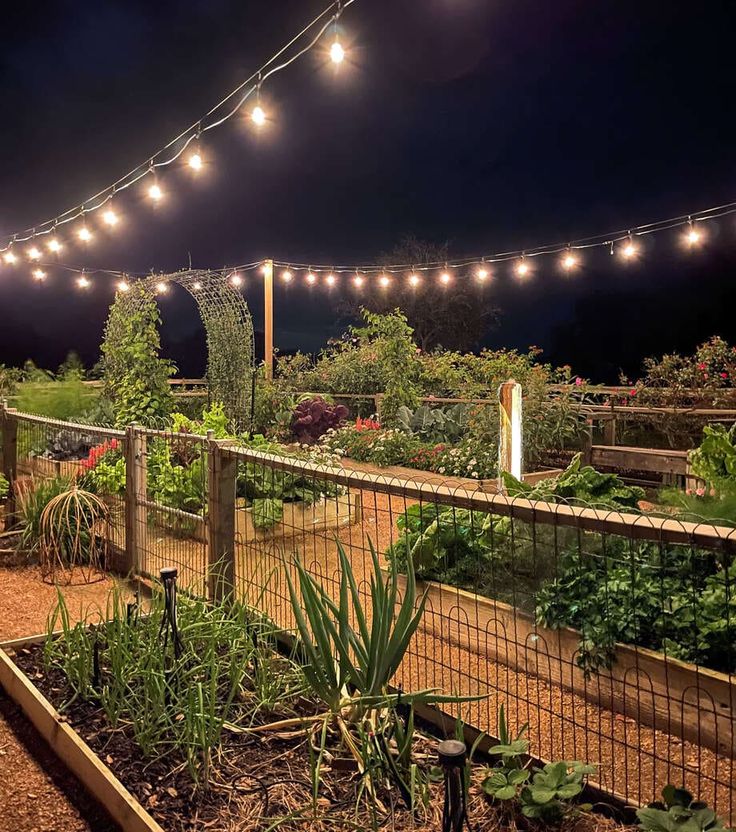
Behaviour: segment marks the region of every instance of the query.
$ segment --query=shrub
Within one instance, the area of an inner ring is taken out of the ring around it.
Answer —
[[[299,443],[308,444],[314,443],[330,429],[335,429],[343,423],[348,415],[348,410],[344,405],[327,403],[322,397],[317,396],[313,398],[307,398],[300,401],[295,408],[291,422],[292,433]]]
[[[45,508],[52,499],[70,489],[72,483],[69,477],[58,477],[46,479],[26,479],[17,481],[18,497],[18,512],[21,531],[21,547],[31,553],[35,552],[38,548],[41,536],[41,517]]]

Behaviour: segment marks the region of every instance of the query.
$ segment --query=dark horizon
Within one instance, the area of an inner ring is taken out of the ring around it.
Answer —
[[[736,6],[721,0],[695,10],[690,3],[624,2],[595,4],[574,0],[497,4],[481,0],[358,0],[346,10],[341,26],[350,63],[335,74],[316,51],[265,85],[275,122],[256,138],[240,118],[209,134],[202,150],[212,164],[197,182],[179,168],[161,175],[168,201],[154,212],[134,189],[119,200],[125,224],[114,238],[101,233],[87,255],[73,246],[63,260],[74,267],[169,271],[188,265],[216,268],[266,257],[305,262],[374,262],[408,233],[442,245],[457,257],[587,236],[722,204],[733,200],[734,78],[731,42]],[[252,71],[326,2],[202,0],[186,4],[83,0],[75,4],[45,3],[6,12],[0,67],[6,129],[1,134],[0,234],[30,226],[77,203],[147,157]],[[485,334],[482,346],[544,347],[545,358],[601,381],[617,381],[619,371],[634,375],[647,355],[690,350],[713,333],[736,342],[731,274],[736,266],[736,218],[708,222],[708,240],[701,251],[684,253],[674,231],[643,240],[644,257],[625,268],[603,249],[588,253],[580,273],[565,277],[549,259],[522,285],[502,266],[482,297],[503,311],[499,327]],[[21,364],[27,357],[53,369],[72,348],[90,365],[96,358],[112,290],[112,279],[99,277],[90,293],[78,293],[69,274],[50,269],[46,286],[32,285],[29,267],[0,269],[0,363]],[[276,346],[314,351],[347,325],[323,290],[276,287]],[[192,300],[177,291],[162,302],[164,348],[187,376],[204,367],[203,335]],[[262,327],[262,302],[254,279],[244,289],[257,329]]]

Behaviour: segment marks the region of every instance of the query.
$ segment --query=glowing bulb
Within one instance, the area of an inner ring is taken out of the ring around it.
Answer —
[[[440,274],[440,282],[444,285],[448,285],[451,281],[451,276],[449,272],[446,271]]]
[[[685,240],[688,245],[692,247],[698,244],[701,240],[701,234],[695,227],[691,225],[688,231],[685,236]]]
[[[35,246],[33,246],[27,252],[29,259],[34,260],[39,260],[42,255],[41,251]]]
[[[636,255],[637,251],[636,247],[630,239],[622,249],[622,256],[627,259],[632,259]]]
[[[484,266],[480,266],[476,272],[476,278],[481,282],[487,279],[489,275],[489,271]]]
[[[117,290],[120,292],[128,292],[130,289],[130,285],[124,280],[120,280],[117,284]]]
[[[90,281],[85,275],[81,275],[77,280],[77,284],[79,288],[84,289],[88,288],[90,285]]]
[[[309,285],[314,285],[317,279],[315,274],[311,272],[309,272],[306,276],[306,280]]]
[[[103,214],[103,220],[105,224],[112,228],[118,223],[118,217],[115,211],[111,208],[106,210]]]
[[[15,254],[10,250],[4,253],[3,259],[6,264],[11,265],[15,263],[17,259]]]
[[[326,282],[328,286],[334,286],[336,282],[336,277],[333,273],[329,273],[326,278]]]
[[[47,246],[50,251],[54,253],[59,253],[63,248],[61,242],[57,238],[53,237],[48,241]]]
[[[519,260],[516,266],[516,272],[518,276],[523,277],[527,276],[529,272],[529,266],[527,262],[523,259]]]
[[[233,286],[238,287],[242,286],[243,280],[241,276],[237,272],[233,272],[230,277],[230,281]]]
[[[293,277],[293,273],[289,270],[287,269],[282,272],[281,278],[282,277],[283,282],[288,283],[292,282]]]
[[[92,234],[88,228],[84,224],[78,231],[78,236],[81,241],[86,243],[92,240]]]
[[[578,261],[574,254],[569,252],[562,258],[562,265],[565,270],[569,271],[573,269],[578,265]]]
[[[32,273],[33,277],[38,281],[43,281],[47,277],[46,272],[39,268],[40,269],[35,269]]]
[[[157,293],[162,294],[166,294],[169,288],[167,282],[162,281],[157,283],[155,287]]]
[[[344,60],[345,56],[345,51],[343,47],[338,40],[335,40],[332,45],[330,51],[330,56],[333,63],[338,64]]]
[[[356,274],[353,280],[354,285],[359,288],[363,286],[364,282],[364,278],[360,275]]]
[[[203,161],[201,155],[197,152],[193,152],[190,156],[188,160],[188,164],[193,170],[198,171],[202,169],[203,165]]]
[[[163,191],[157,183],[155,183],[149,187],[148,192],[149,197],[155,202],[157,202],[161,200],[163,196]]]
[[[379,282],[381,286],[381,287],[386,288],[389,286],[391,281],[389,276],[385,274],[384,274],[379,278]]]
[[[265,112],[261,106],[257,105],[251,112],[251,118],[253,122],[256,126],[260,127],[264,125],[266,121],[266,116]]]
[[[411,273],[408,279],[409,284],[413,287],[415,287],[419,285],[420,281],[420,279],[418,275],[414,273]]]
[[[201,282],[197,281],[195,281],[192,285],[192,287],[193,291],[197,291],[201,290],[202,286]]]

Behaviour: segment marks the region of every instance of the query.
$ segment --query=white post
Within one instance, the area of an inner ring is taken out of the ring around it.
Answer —
[[[501,476],[502,472],[508,472],[518,479],[522,477],[522,387],[515,380],[511,379],[500,385],[498,392],[499,400],[500,427],[499,446],[499,489],[503,487]]]

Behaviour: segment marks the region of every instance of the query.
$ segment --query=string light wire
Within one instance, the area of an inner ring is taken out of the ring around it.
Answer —
[[[202,133],[219,127],[239,112],[251,95],[271,76],[285,69],[313,48],[334,21],[354,0],[335,0],[316,16],[297,34],[288,41],[255,72],[225,96],[206,113],[195,121],[145,161],[114,182],[74,207],[29,229],[1,237],[6,241],[0,248],[0,253],[8,250],[13,244],[27,241],[52,232],[59,226],[69,223],[104,206],[118,192],[128,189],[156,169],[168,166],[178,160],[192,142],[198,140]],[[316,33],[308,43],[281,63],[275,63],[296,44],[316,29]],[[236,98],[236,102],[227,112],[211,121],[208,121]],[[174,147],[173,154],[165,158],[162,157]]]

